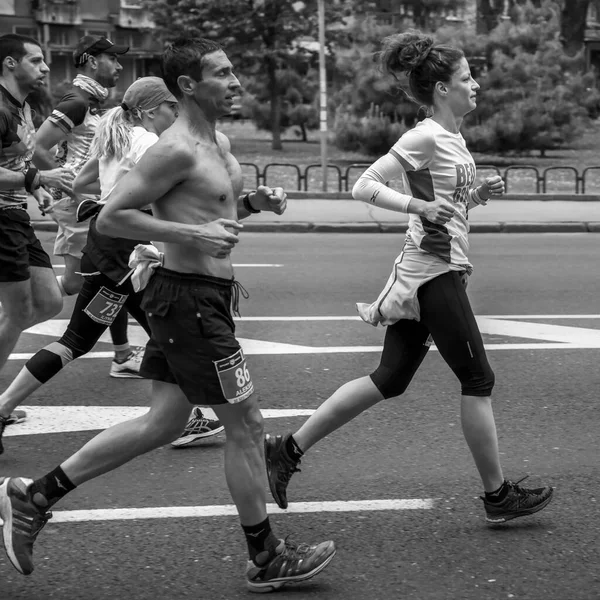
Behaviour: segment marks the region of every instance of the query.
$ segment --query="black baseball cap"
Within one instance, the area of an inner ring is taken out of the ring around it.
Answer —
[[[126,54],[129,50],[129,46],[116,45],[107,38],[102,36],[86,35],[79,40],[73,54],[74,66],[82,66],[86,63],[89,56],[96,56],[103,53],[118,54]]]

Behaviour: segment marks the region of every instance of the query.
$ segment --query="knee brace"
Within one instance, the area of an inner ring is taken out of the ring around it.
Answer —
[[[372,381],[385,399],[401,395],[405,392],[412,378],[412,372],[408,377],[406,373],[402,373],[384,366],[380,364],[376,370],[370,376]]]
[[[462,395],[469,396],[474,396],[487,397],[491,395],[495,382],[495,375],[489,364],[486,364],[482,371],[478,372],[465,374],[465,376],[460,378],[462,388],[461,389]]]
[[[41,383],[45,383],[53,377],[65,366],[74,359],[72,350],[58,342],[53,342],[35,354],[25,365],[29,372]]]

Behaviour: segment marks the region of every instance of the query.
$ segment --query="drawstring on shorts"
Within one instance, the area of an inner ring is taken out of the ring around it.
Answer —
[[[239,300],[240,292],[244,299],[249,299],[249,294],[242,284],[238,280],[233,279],[232,284],[232,311],[235,316],[241,317],[239,309]]]

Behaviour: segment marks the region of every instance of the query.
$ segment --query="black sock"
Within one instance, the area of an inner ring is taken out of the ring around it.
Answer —
[[[76,488],[64,472],[60,466],[48,473],[48,474],[34,481],[31,487],[31,496],[33,501],[38,507],[46,509],[51,507],[68,493]]]
[[[488,501],[498,503],[503,501],[506,497],[508,493],[508,487],[505,480],[500,487],[496,490],[492,492],[485,492],[485,496]]]
[[[290,435],[287,439],[285,445],[285,449],[288,456],[289,457],[296,462],[300,460],[304,454],[304,453],[298,445],[293,436],[294,435]]]
[[[242,524],[242,528],[246,538],[250,559],[257,564],[262,564],[266,563],[270,555],[273,554],[275,549],[278,545],[279,541],[272,532],[268,516],[264,521],[256,525],[246,526]],[[266,552],[266,555],[258,556]]]

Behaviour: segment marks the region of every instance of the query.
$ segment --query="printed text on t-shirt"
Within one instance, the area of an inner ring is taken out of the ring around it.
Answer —
[[[469,192],[475,180],[475,167],[474,163],[468,163],[464,164],[455,164],[456,172],[456,186],[453,197],[453,203],[461,203],[468,204],[469,196]]]

